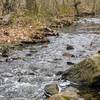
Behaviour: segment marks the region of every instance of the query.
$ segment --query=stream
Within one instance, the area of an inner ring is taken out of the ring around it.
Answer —
[[[41,45],[42,44],[31,45],[23,47],[25,48],[20,48],[15,50],[11,50],[11,54],[7,57],[1,57],[0,55],[0,100],[45,100],[44,92],[43,90],[45,85],[51,83],[55,81],[58,81],[59,76],[57,74],[66,70],[70,68],[70,64],[73,63],[77,63],[90,56],[100,51],[100,18],[83,18],[78,21],[76,25],[66,28],[60,29],[60,34],[57,38],[56,36],[48,37],[50,41],[50,43]],[[66,50],[68,45],[72,45],[74,49],[70,50]],[[62,84],[62,81],[59,81],[59,84]]]

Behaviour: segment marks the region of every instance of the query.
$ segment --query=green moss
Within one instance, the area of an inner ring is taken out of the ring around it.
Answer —
[[[64,100],[70,100],[68,97],[64,96],[63,95]]]

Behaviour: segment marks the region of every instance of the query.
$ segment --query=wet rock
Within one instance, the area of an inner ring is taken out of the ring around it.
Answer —
[[[1,95],[0,96],[0,100],[7,100],[7,98]]]
[[[59,93],[59,88],[57,84],[55,83],[51,83],[53,84],[49,84],[45,86],[44,91],[46,96],[48,97],[53,95]]]
[[[27,53],[26,56],[32,56],[32,54],[31,53]]]
[[[35,49],[30,49],[30,51],[28,52],[32,53],[36,53],[38,51]]]
[[[66,92],[62,92],[58,94],[56,94],[54,95],[47,99],[50,100],[78,100],[79,97],[77,93],[72,91],[64,91]]]
[[[67,45],[67,48],[65,49],[69,50],[73,50],[75,48],[71,45]]]
[[[9,47],[6,45],[2,45],[0,48],[2,58],[3,57],[8,57],[9,55]]]
[[[63,71],[59,71],[55,74],[58,75],[62,75],[63,73]]]
[[[5,72],[0,74],[2,75],[0,76],[5,77],[13,77],[13,74]]]
[[[23,59],[20,57],[7,57],[5,60],[5,62],[12,62],[13,61]]]
[[[67,62],[68,65],[74,65],[74,63],[72,62]]]
[[[89,85],[90,86],[94,84],[96,87],[96,85],[100,86],[100,54],[98,54],[100,53],[96,54],[91,57],[84,60],[77,64],[73,65],[71,69],[65,71],[62,76],[62,79],[68,80],[79,84],[80,85],[84,85],[82,84],[87,85]]]
[[[100,51],[97,52],[100,53]]]
[[[9,58],[5,59],[5,62],[12,62],[13,60]]]
[[[63,55],[65,57],[75,57],[75,55],[65,52]]]

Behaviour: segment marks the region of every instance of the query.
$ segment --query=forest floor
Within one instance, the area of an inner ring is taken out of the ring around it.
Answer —
[[[48,42],[47,37],[46,39],[47,35],[56,35],[56,29],[59,28],[66,26],[68,26],[72,25],[73,21],[74,21],[74,17],[70,17],[62,16],[61,17],[53,19],[53,21],[44,22],[38,21],[28,20],[28,22],[24,20],[24,22],[22,21],[23,19],[22,20],[16,19],[19,20],[15,23],[4,25],[6,24],[2,25],[1,23],[0,28],[0,44],[12,44],[19,43],[23,41],[36,42],[34,43],[43,42]],[[6,19],[9,20],[11,19]]]

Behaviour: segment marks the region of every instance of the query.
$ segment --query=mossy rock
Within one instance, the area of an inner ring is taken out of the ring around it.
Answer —
[[[59,95],[55,95],[50,98],[47,100],[70,100],[68,97]]]
[[[62,96],[64,100],[70,100],[68,97],[64,96]]]
[[[91,57],[84,60],[77,64],[73,65],[71,69],[65,71],[62,76],[62,79],[71,81],[79,84],[81,85],[85,84],[83,85],[90,85],[94,84],[95,85],[99,85],[100,87],[100,53],[99,53],[97,54],[96,54]]]
[[[65,91],[54,95],[47,99],[50,100],[78,100],[79,97],[77,93],[72,91]]]

